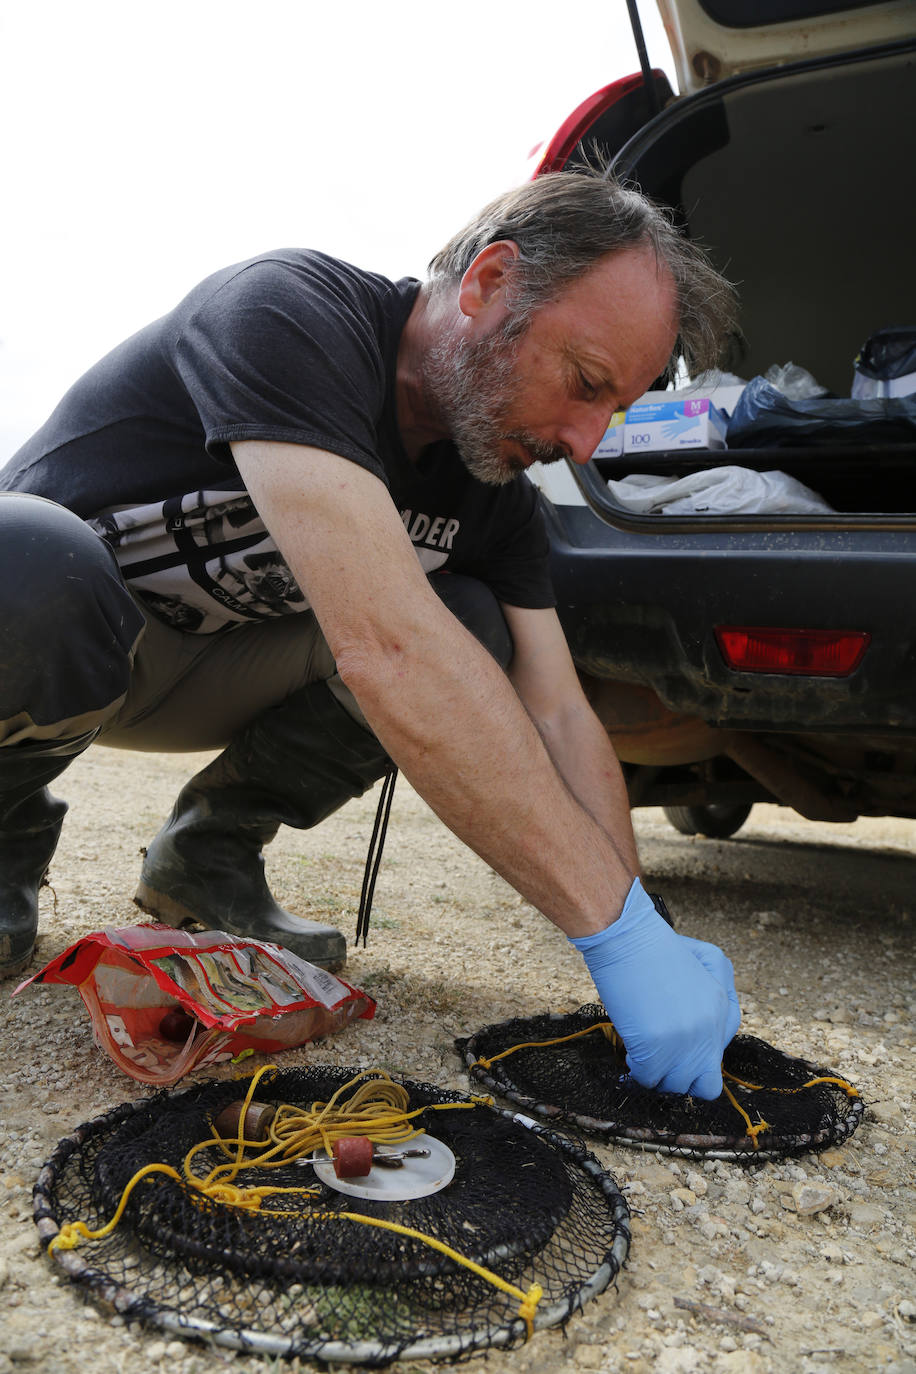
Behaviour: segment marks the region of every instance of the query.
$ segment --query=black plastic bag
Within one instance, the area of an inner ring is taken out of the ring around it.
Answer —
[[[901,396],[916,392],[916,326],[904,327],[890,327],[877,331],[862,346],[855,360],[855,374],[851,394],[857,398],[881,396]]]
[[[814,446],[818,445],[916,443],[916,395],[896,398],[790,400],[761,377],[755,377],[746,386],[729,421],[726,438],[728,449]]]

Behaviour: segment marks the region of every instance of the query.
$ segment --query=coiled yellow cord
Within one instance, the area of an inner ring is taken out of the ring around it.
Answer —
[[[232,1182],[243,1168],[277,1167],[308,1155],[320,1145],[330,1157],[334,1141],[346,1135],[363,1135],[377,1143],[403,1142],[423,1133],[409,1123],[424,1111],[475,1107],[488,1099],[438,1104],[408,1112],[409,1094],[382,1070],[368,1070],[343,1084],[327,1103],[314,1102],[306,1110],[282,1103],[269,1129],[270,1146],[244,1139],[244,1122],[259,1083],[268,1075],[276,1075],[275,1065],[260,1068],[252,1077],[239,1118],[238,1134],[232,1139],[214,1135],[190,1148],[183,1162],[183,1177],[169,1165],[154,1163],[140,1169],[125,1187],[113,1218],[104,1226],[92,1232],[83,1222],[65,1223],[49,1244],[49,1252],[73,1249],[81,1239],[98,1240],[110,1235],[120,1221],[133,1188],[144,1178],[156,1173],[190,1185],[195,1192],[213,1201],[257,1213],[264,1199],[281,1193],[306,1195],[320,1191],[314,1188],[259,1187],[242,1189]],[[281,1214],[311,1216],[325,1220],[347,1220],[384,1229],[415,1239],[444,1254],[519,1302],[518,1316],[525,1321],[527,1337],[531,1336],[537,1307],[544,1291],[535,1283],[525,1291],[433,1237],[397,1223],[350,1212],[277,1211]],[[203,1179],[190,1168],[196,1154],[215,1145],[230,1157],[230,1163],[215,1166]],[[342,1106],[341,1101],[350,1089],[355,1090]],[[255,1155],[245,1155],[253,1147]]]

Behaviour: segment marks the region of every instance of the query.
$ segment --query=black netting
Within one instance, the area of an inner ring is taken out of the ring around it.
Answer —
[[[364,1201],[322,1185],[316,1198],[301,1192],[267,1199],[257,1214],[214,1200],[159,1172],[138,1182],[112,1235],[54,1255],[70,1274],[122,1311],[184,1334],[208,1334],[227,1344],[279,1353],[383,1364],[403,1354],[451,1357],[493,1344],[509,1345],[526,1337],[518,1300],[422,1241],[342,1217],[342,1211],[397,1222],[435,1238],[524,1291],[538,1283],[543,1289],[534,1325],[555,1325],[614,1278],[628,1250],[627,1209],[614,1183],[582,1146],[481,1104],[432,1111],[433,1104],[469,1101],[426,1084],[406,1083],[411,1108],[429,1108],[416,1123],[453,1150],[455,1177],[441,1191],[405,1202]],[[126,1105],[80,1128],[59,1145],[36,1189],[36,1219],[46,1240],[68,1222],[83,1221],[94,1231],[110,1220],[132,1176],[153,1161],[181,1171],[187,1150],[210,1135],[210,1123],[223,1106],[245,1094],[248,1081],[208,1084]],[[327,1099],[354,1075],[354,1069],[292,1070],[257,1083],[258,1101],[304,1106]],[[277,1169],[245,1169],[245,1187],[266,1183],[303,1189],[317,1182],[312,1168],[291,1161]],[[195,1175],[226,1159],[215,1145],[194,1158]]]
[[[599,1028],[608,1021],[603,1007],[594,1003],[564,1016],[546,1014],[485,1027],[468,1039],[456,1042],[474,1080],[543,1118],[601,1135],[605,1139],[690,1155],[708,1155],[754,1161],[817,1150],[845,1139],[857,1126],[862,1114],[862,1101],[848,1084],[811,1081],[837,1077],[832,1071],[789,1056],[756,1037],[738,1035],[726,1049],[722,1068],[727,1092],[713,1102],[641,1088],[628,1074],[623,1046]],[[564,1043],[528,1043],[556,1041],[575,1035]]]

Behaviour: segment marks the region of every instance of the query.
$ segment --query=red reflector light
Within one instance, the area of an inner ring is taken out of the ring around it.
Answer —
[[[727,666],[737,671],[834,677],[842,677],[851,674],[861,661],[870,641],[868,632],[752,627],[716,626],[715,636]]]
[[[532,172],[530,179],[548,172],[563,170],[572,152],[598,118],[620,100],[644,85],[642,73],[635,73],[606,86],[587,98],[571,113],[546,145],[542,145],[531,151],[537,158],[536,170]],[[653,78],[660,73],[653,71]]]

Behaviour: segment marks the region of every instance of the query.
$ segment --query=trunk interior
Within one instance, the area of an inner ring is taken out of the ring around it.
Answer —
[[[916,162],[916,43],[873,49],[862,55],[802,63],[736,78],[669,106],[621,150],[614,169],[673,210],[739,291],[744,339],[731,369],[747,380],[789,360],[805,368],[836,397],[849,397],[855,356],[868,337],[882,327],[916,325],[916,286],[912,170]],[[869,443],[641,454],[637,470],[678,476],[728,462],[761,470],[782,469],[814,489],[842,515],[870,513],[876,525],[916,524],[916,442]],[[595,462],[583,482],[592,505],[611,505],[605,480],[634,470],[634,454]],[[819,517],[767,517],[765,523],[829,524],[836,522]],[[658,525],[671,517],[642,517]]]

